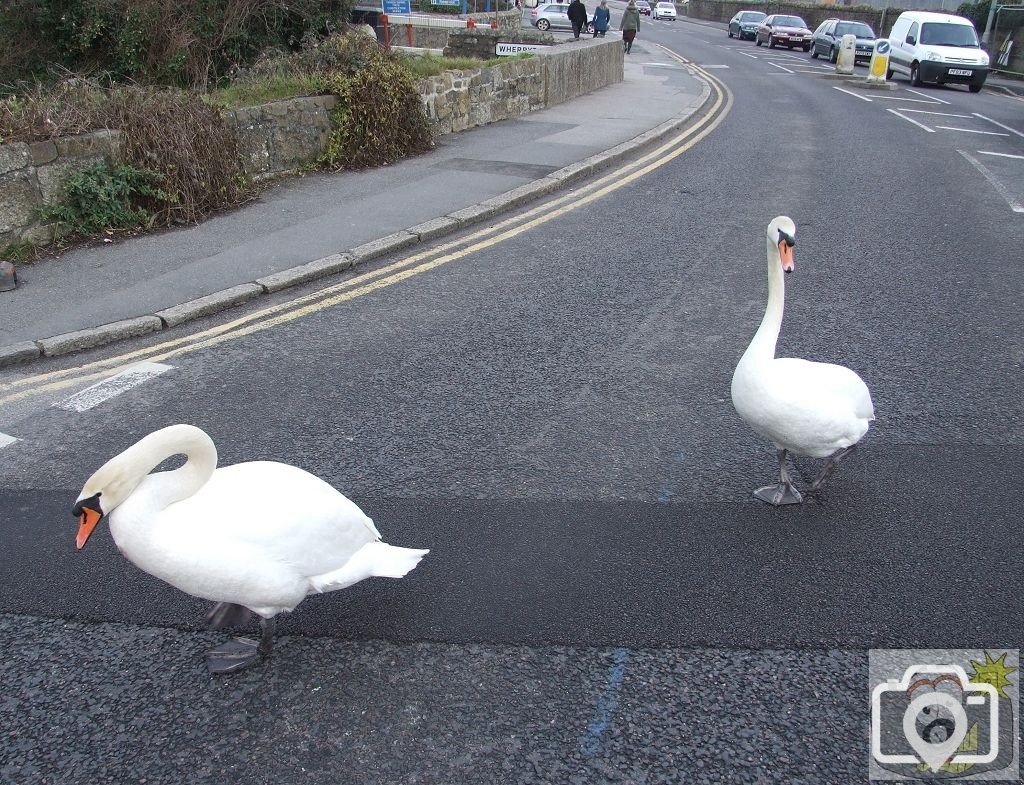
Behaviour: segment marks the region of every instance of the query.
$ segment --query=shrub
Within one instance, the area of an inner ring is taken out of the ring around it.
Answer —
[[[367,43],[353,42],[366,57],[366,63],[353,73],[336,72],[326,77],[326,88],[340,99],[332,117],[332,129],[322,163],[331,168],[363,168],[388,164],[404,156],[424,152],[432,147],[432,133],[412,76],[397,57],[384,52],[372,41],[365,39]]]
[[[106,229],[128,229],[151,226],[160,205],[169,203],[172,199],[161,187],[163,179],[158,173],[123,164],[112,168],[103,163],[70,174],[63,186],[59,204],[42,208],[40,212],[44,220],[57,222],[62,232],[80,236],[95,234]]]

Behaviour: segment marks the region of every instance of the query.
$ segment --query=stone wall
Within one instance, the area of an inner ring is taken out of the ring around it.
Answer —
[[[495,58],[495,47],[498,42],[555,45],[555,37],[549,32],[522,29],[511,31],[494,30],[489,28],[475,28],[458,31],[453,31],[444,50],[444,55],[448,57],[469,57],[486,60]]]
[[[67,173],[81,170],[100,162],[111,163],[117,159],[119,136],[117,132],[100,131],[83,135],[30,143],[17,142],[0,145],[0,249],[18,241],[47,242],[53,237],[52,227],[41,223],[37,216],[38,207],[55,203]]]
[[[530,58],[514,59],[474,71],[453,71],[418,82],[424,108],[438,134],[451,133],[534,112],[623,80],[623,49],[618,39],[588,39],[550,47]],[[102,131],[30,144],[12,143],[0,145],[0,249],[19,241],[48,242],[52,237],[52,228],[39,222],[37,208],[56,202],[65,175],[103,161],[110,163],[117,161],[119,133]],[[327,143],[330,130],[330,112],[337,105],[334,96],[310,96],[225,112],[227,122],[238,134],[240,152],[247,175],[257,180],[295,171],[317,159]]]
[[[331,111],[338,103],[333,94],[283,100],[264,105],[225,112],[227,123],[237,133],[239,150],[247,174],[255,180],[298,169],[304,164],[314,161],[326,147],[331,125]]]
[[[740,10],[758,10],[768,14],[786,13],[801,16],[812,31],[826,19],[835,18],[867,22],[878,35],[887,35],[892,25],[903,9],[893,7],[883,10],[864,6],[812,5],[772,2],[751,4],[740,0],[690,0],[685,7],[687,16],[705,20],[726,23]]]
[[[421,15],[413,18],[423,19],[423,24],[395,24],[390,26],[390,45],[394,46],[433,49],[444,49],[448,44],[450,34],[463,31],[467,28],[443,27],[429,27],[431,16]],[[436,15],[439,20],[448,21],[456,19],[473,19],[479,30],[491,29],[491,25],[496,18],[499,31],[516,31],[521,25],[522,11],[517,9],[496,14],[471,14],[466,17],[456,17],[448,15]]]

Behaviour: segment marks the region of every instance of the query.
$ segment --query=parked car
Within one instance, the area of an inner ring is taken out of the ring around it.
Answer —
[[[989,57],[981,48],[975,28],[969,20],[954,15],[930,12],[904,12],[898,18],[890,34],[891,49],[887,77],[891,79],[895,72],[908,75],[913,85],[918,86],[925,82],[968,84],[969,92],[976,93],[982,89],[989,71]]]
[[[636,0],[636,6],[639,13],[650,16],[652,12],[651,6],[647,0]]]
[[[653,19],[670,19],[674,21],[677,19],[677,14],[674,2],[657,2],[653,10],[652,15]]]
[[[870,60],[873,53],[876,37],[870,26],[862,22],[833,19],[827,19],[815,31],[812,37],[810,54],[812,58],[816,58],[820,55],[827,56],[830,62],[835,63],[841,46],[842,38],[850,33],[856,37],[855,52],[855,61],[862,60]]]
[[[766,14],[758,11],[740,11],[729,21],[728,34],[730,38],[736,37],[743,40],[748,38],[754,40],[759,24],[766,18]]]
[[[811,32],[802,18],[791,15],[774,14],[767,17],[760,23],[754,40],[758,47],[767,42],[769,48],[784,46],[790,49],[800,47],[809,52],[811,44]]]
[[[542,31],[546,31],[553,28],[558,29],[573,29],[568,17],[568,4],[554,3],[542,4],[531,10],[530,21],[531,25]],[[588,22],[586,29],[588,33],[593,33],[593,22]]]

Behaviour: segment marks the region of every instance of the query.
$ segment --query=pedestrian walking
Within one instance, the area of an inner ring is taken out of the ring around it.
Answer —
[[[620,30],[622,31],[624,50],[626,54],[630,53],[632,45],[640,26],[640,15],[636,5],[635,0],[629,0],[627,7],[623,13],[622,19],[620,23]]]
[[[600,5],[595,11],[593,22],[594,31],[593,36],[596,37],[599,35],[604,38],[609,27],[610,21],[610,12],[607,6],[607,0],[601,0]]]
[[[580,0],[572,0],[568,7],[567,14],[570,21],[575,39],[579,39],[581,30],[585,28],[587,24],[588,14],[584,3]]]

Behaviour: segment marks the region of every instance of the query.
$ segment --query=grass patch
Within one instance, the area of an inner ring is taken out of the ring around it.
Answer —
[[[317,75],[296,73],[281,73],[262,78],[238,82],[213,92],[209,96],[210,102],[228,109],[233,109],[264,104],[285,99],[319,94],[325,91],[324,80]]]

